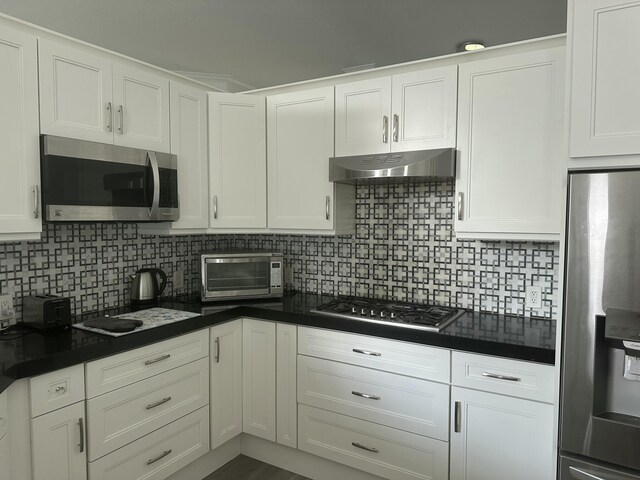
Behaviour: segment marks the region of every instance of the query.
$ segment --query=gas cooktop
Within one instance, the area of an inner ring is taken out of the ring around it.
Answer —
[[[337,317],[398,326],[408,328],[432,331],[438,332],[465,312],[463,310],[450,307],[434,306],[428,305],[353,297],[339,297],[332,301],[321,305],[310,312]]]

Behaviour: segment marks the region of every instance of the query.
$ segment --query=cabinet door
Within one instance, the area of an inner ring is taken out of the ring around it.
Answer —
[[[34,480],[78,480],[87,478],[87,474],[84,421],[84,401],[72,405],[38,417],[32,420],[32,459]]]
[[[535,480],[553,478],[553,406],[536,402],[461,388],[452,387],[450,458],[450,480]]]
[[[640,47],[640,1],[620,0],[580,0],[573,2],[572,75],[571,133],[570,152],[572,157],[631,154],[640,154],[640,91],[637,87],[640,76],[640,57],[637,52]]]
[[[216,448],[242,432],[242,341],[242,320],[235,321],[212,327],[210,331],[211,345],[211,380],[210,384],[211,392],[210,398],[211,406],[211,450]]]
[[[395,152],[428,149],[456,147],[457,72],[457,65],[392,76],[392,85],[391,151]]]
[[[297,325],[277,323],[276,328],[276,367],[277,373],[276,390],[277,442],[297,449]]]
[[[265,98],[260,96],[232,94],[209,93],[210,123],[210,184],[212,188],[212,208],[210,224],[212,228],[266,228],[266,123]]]
[[[173,223],[172,228],[177,229],[206,229],[208,225],[208,167],[207,144],[207,95],[205,91],[172,81],[170,86],[171,90],[170,102],[171,120],[171,153],[177,155],[178,167],[178,182],[180,217],[179,221]]]
[[[115,144],[130,147],[166,152],[170,152],[169,111],[169,81],[165,78],[141,69],[113,62],[113,92]]]
[[[2,68],[0,81],[0,234],[33,233],[41,232],[40,208],[38,192],[40,182],[38,125],[37,44],[34,36],[5,27],[0,27],[0,64]]]
[[[333,201],[333,185],[329,180],[329,158],[333,156],[334,132],[334,100],[333,87],[322,88],[267,97],[268,165],[268,226],[275,229],[330,230],[334,228]]]
[[[391,77],[383,77],[338,85],[335,87],[336,103],[335,129],[336,133],[335,156],[341,156],[386,153],[390,152],[391,130]]]
[[[40,113],[40,125],[41,133],[62,136],[103,143],[113,143],[113,122],[114,114],[112,100],[112,62],[108,59],[84,50],[41,38],[39,42]]]
[[[563,134],[564,48],[554,48],[464,64],[460,66],[458,128],[458,149],[460,170],[457,181],[456,235],[460,238],[512,239],[517,240],[557,240],[561,226],[561,204],[562,174],[564,165],[562,143]]]
[[[276,323],[262,321],[244,318],[243,323],[243,432],[276,442],[276,360],[275,356],[276,344]]]

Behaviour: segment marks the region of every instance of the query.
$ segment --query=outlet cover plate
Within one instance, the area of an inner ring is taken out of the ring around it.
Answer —
[[[529,308],[538,309],[542,308],[542,292],[540,286],[528,286],[526,289],[526,306]]]

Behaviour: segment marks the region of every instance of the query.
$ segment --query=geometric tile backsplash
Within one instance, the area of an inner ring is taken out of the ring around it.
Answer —
[[[345,294],[449,305],[481,311],[557,318],[559,255],[557,243],[457,240],[454,234],[454,181],[442,181],[432,183],[358,186],[356,196],[356,234],[339,236],[258,234],[252,235],[196,235],[174,236],[141,235],[136,224],[44,224],[41,241],[0,242],[0,292],[13,295],[19,314],[22,295],[47,292],[72,297],[72,311],[89,311],[127,303],[129,298],[129,275],[144,266],[156,266],[166,271],[169,277],[166,296],[199,291],[199,252],[204,250],[253,248],[281,251],[285,254],[285,267],[293,269],[293,281],[287,288],[337,295]],[[543,308],[532,311],[525,307],[525,288],[528,284],[542,287]],[[183,271],[184,288],[174,288],[172,276],[175,271]]]

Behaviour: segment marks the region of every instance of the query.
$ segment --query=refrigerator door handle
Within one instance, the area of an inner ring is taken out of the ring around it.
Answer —
[[[572,478],[578,480],[607,480],[603,478],[595,475],[594,475],[582,470],[572,466],[568,468]]]

